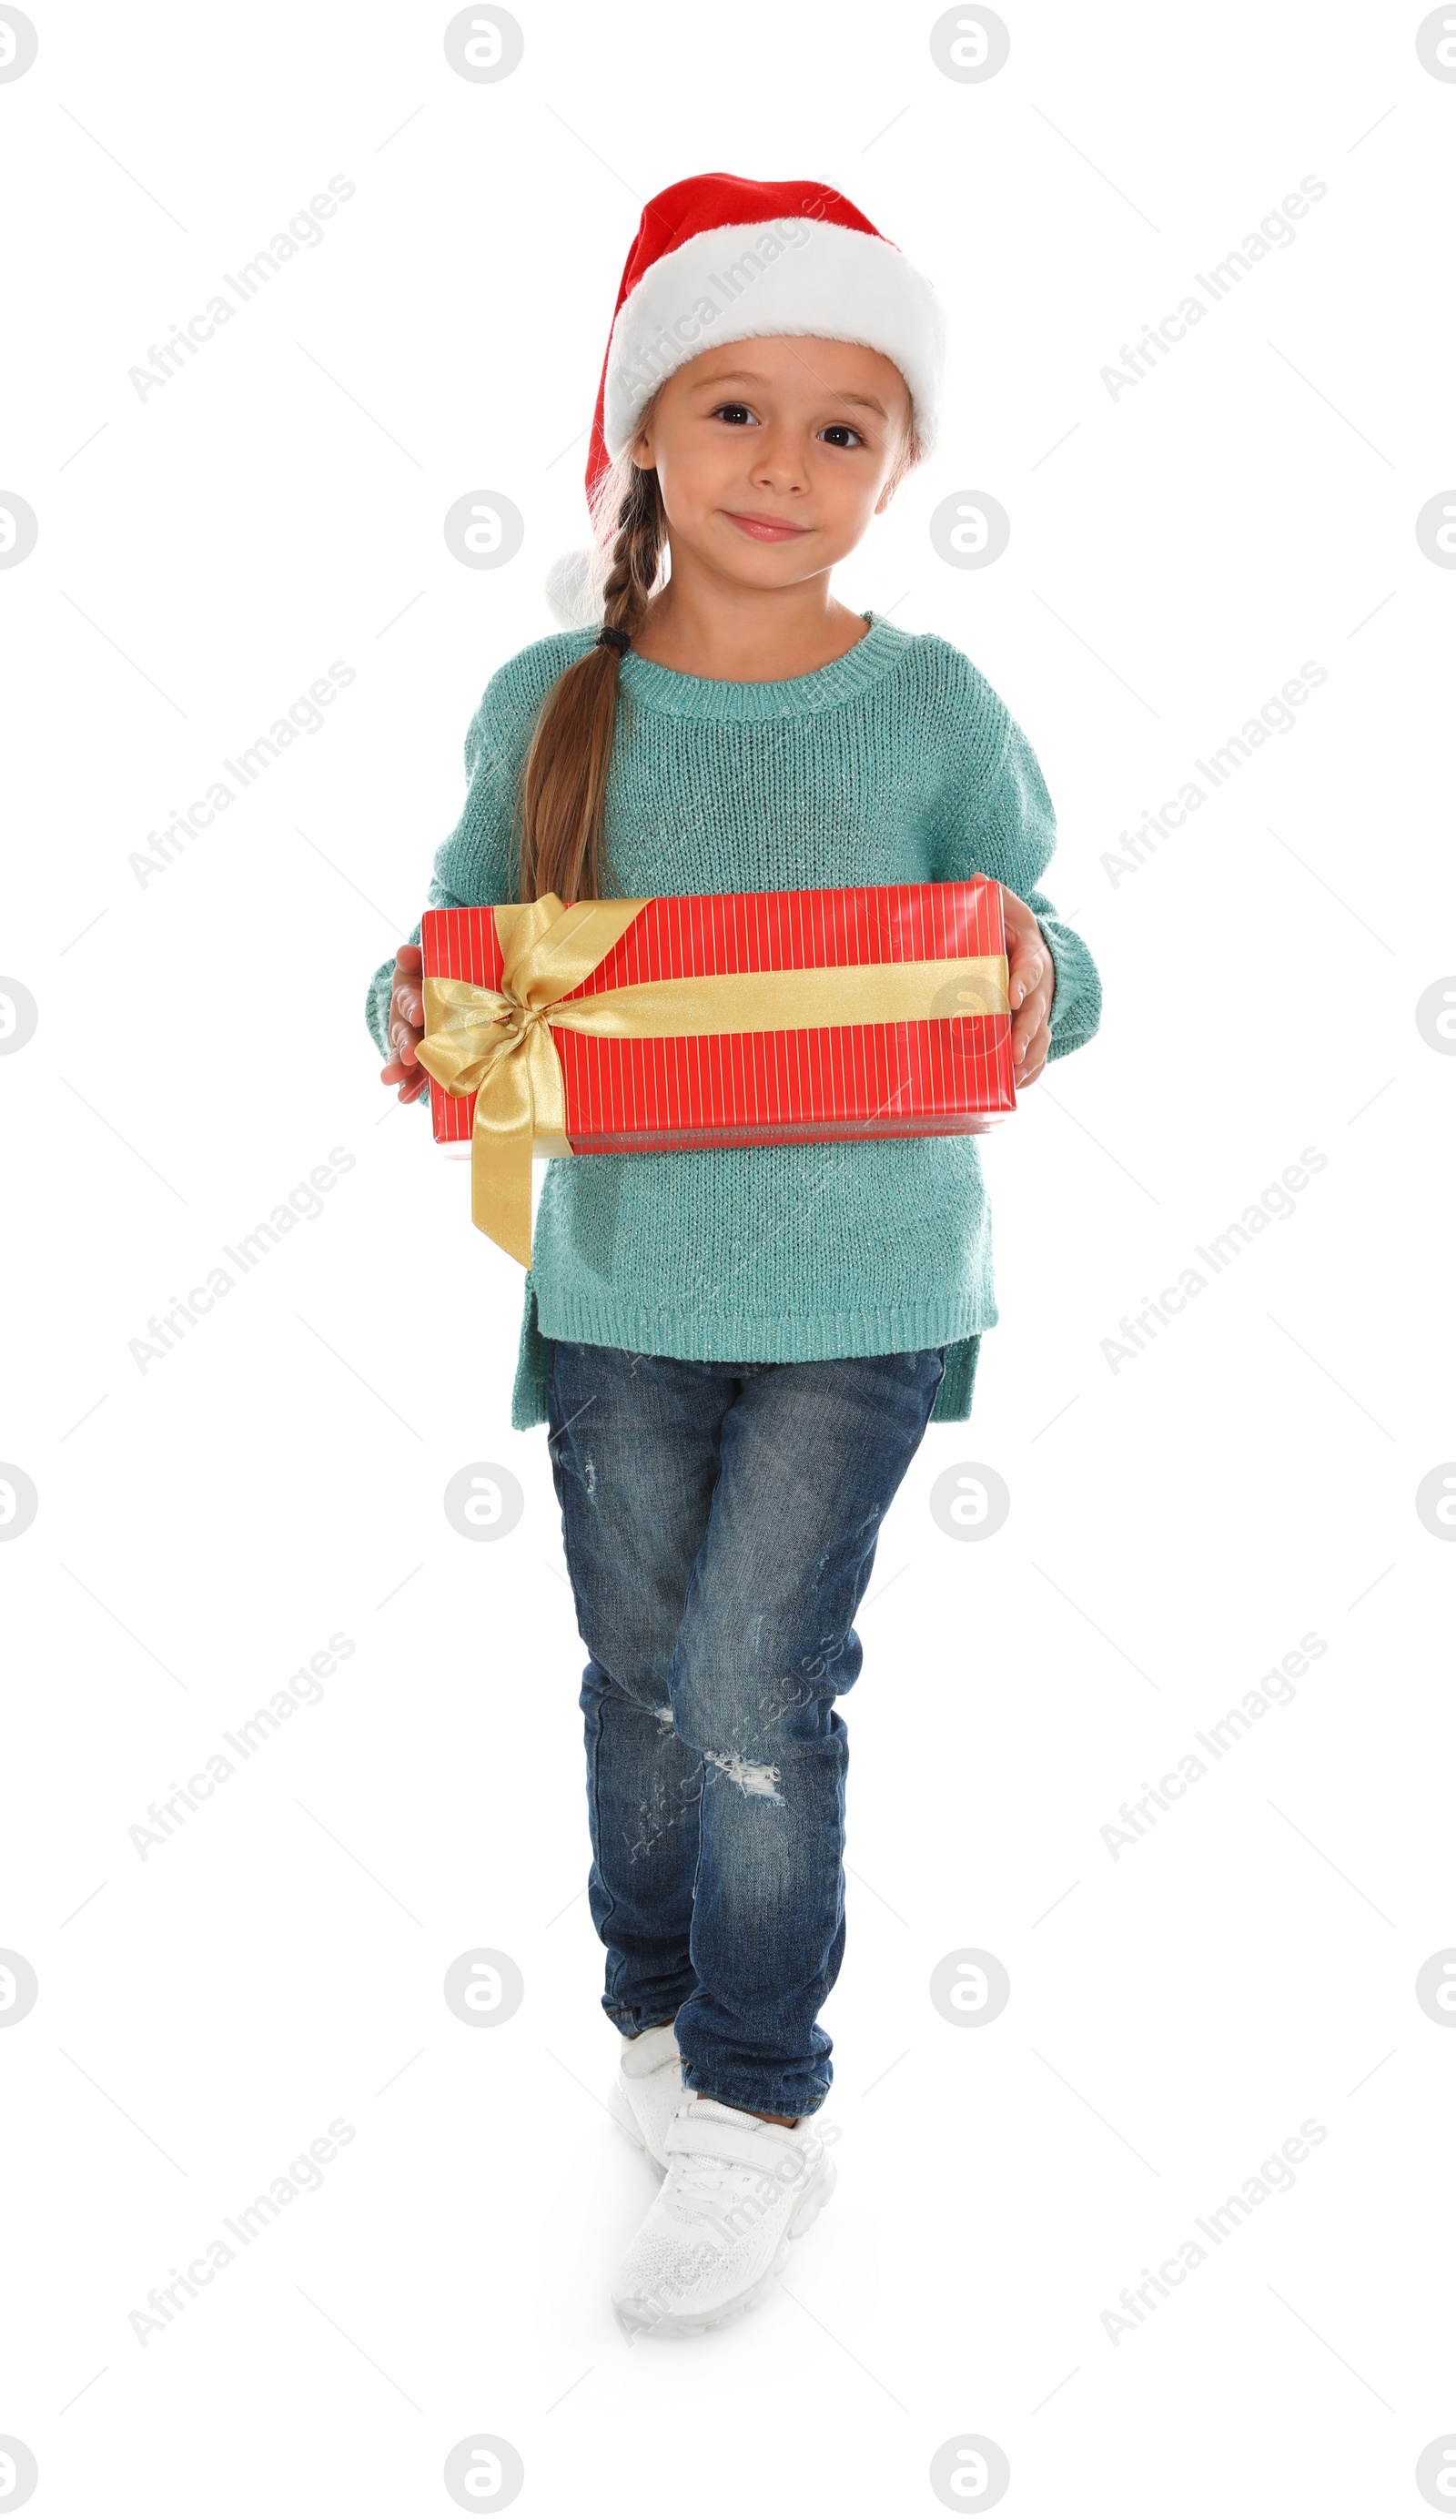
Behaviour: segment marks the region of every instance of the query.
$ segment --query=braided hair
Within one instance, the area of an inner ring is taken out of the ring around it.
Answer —
[[[617,707],[619,663],[656,589],[666,544],[666,520],[656,472],[631,467],[620,492],[604,589],[604,625],[599,641],[558,678],[542,704],[522,777],[520,796],[519,899],[531,902],[550,890],[566,901],[608,897],[614,881],[606,857],[603,819]]]

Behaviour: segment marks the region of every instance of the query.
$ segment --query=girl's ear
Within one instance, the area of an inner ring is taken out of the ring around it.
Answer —
[[[656,453],[653,438],[653,428],[658,402],[663,388],[660,384],[643,410],[636,434],[630,442],[626,451],[629,462],[639,471],[654,471],[656,467]]]

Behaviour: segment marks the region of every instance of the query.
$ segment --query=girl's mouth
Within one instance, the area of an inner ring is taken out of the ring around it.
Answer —
[[[728,520],[753,538],[765,542],[778,542],[799,537],[813,528],[795,525],[769,516],[725,511]]]

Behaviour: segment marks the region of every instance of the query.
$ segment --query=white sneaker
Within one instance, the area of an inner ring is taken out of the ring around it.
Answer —
[[[613,2284],[613,2305],[624,2325],[658,2335],[682,2336],[712,2326],[762,2302],[787,2261],[791,2241],[808,2228],[833,2189],[837,2173],[810,2116],[790,2129],[694,2094],[671,2117],[665,2134],[666,2177]]]
[[[608,2107],[620,2132],[639,2148],[644,2149],[660,2171],[667,2168],[663,2140],[672,2116],[688,2097],[681,2081],[681,2060],[672,2024],[662,2024],[623,2042],[617,2078],[608,2096]]]

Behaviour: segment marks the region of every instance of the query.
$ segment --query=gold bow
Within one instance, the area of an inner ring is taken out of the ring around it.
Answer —
[[[625,985],[563,1004],[610,952],[647,904],[644,900],[584,901],[566,908],[553,892],[532,903],[494,909],[503,962],[500,988],[461,979],[427,977],[423,984],[426,1029],[416,1056],[451,1096],[477,1095],[472,1148],[473,1223],[527,1269],[531,1259],[531,1153],[533,1142],[552,1141],[551,1151],[566,1152],[564,1074],[551,1033],[554,1026],[614,1038],[678,1038],[913,1021],[957,1013],[1010,1012],[1005,955],[691,976]]]

